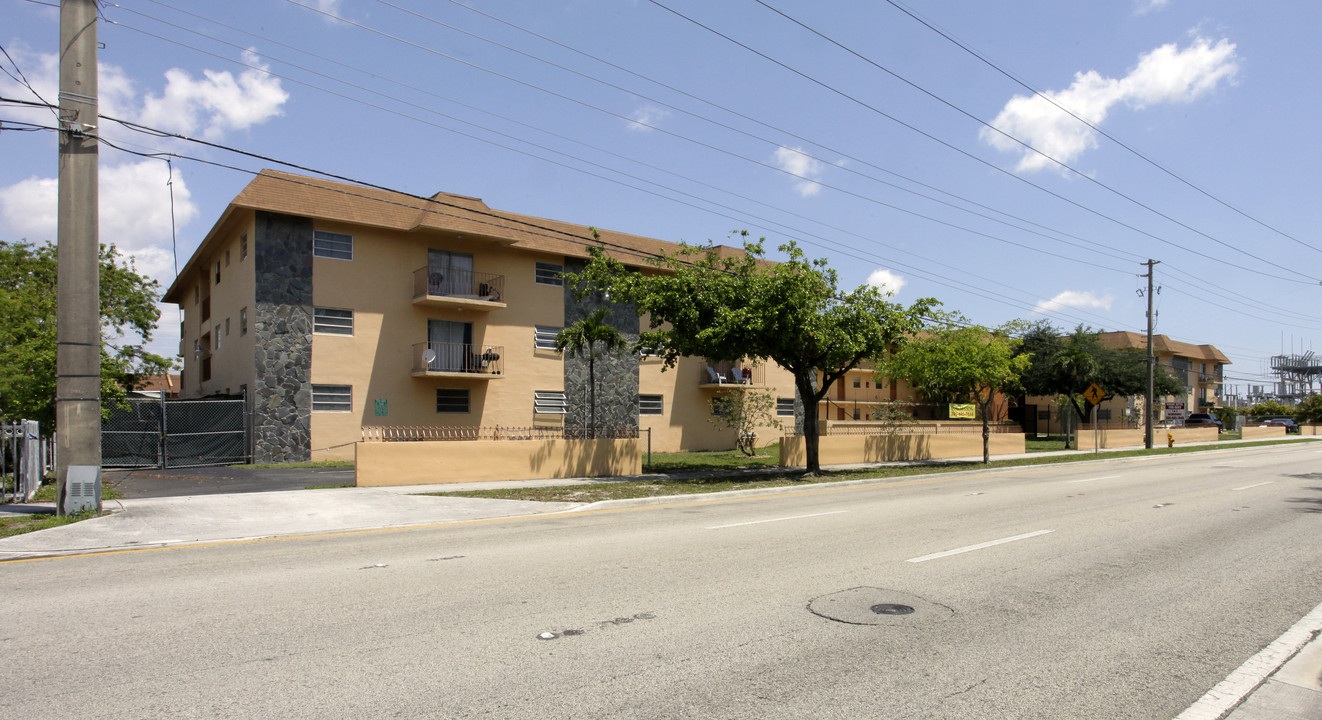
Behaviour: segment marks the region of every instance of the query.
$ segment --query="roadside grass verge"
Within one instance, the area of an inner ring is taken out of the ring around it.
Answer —
[[[1089,453],[993,461],[989,463],[931,461],[915,465],[887,466],[858,470],[828,471],[819,476],[809,477],[800,469],[754,468],[725,472],[718,468],[699,477],[677,477],[614,481],[580,485],[497,489],[426,493],[430,495],[555,502],[591,503],[607,500],[709,493],[736,490],[783,487],[800,487],[851,480],[900,478],[938,473],[955,473],[989,469],[1002,469],[1109,459],[1174,455],[1220,449],[1206,445],[1104,452],[1099,455]],[[1236,448],[1263,447],[1299,440],[1236,444]],[[705,470],[702,466],[675,465],[672,473]],[[653,468],[659,467],[658,455],[654,455]],[[697,453],[706,459],[707,453]]]
[[[98,516],[95,511],[62,516],[51,514],[36,514],[13,517],[0,518],[0,538],[13,536],[70,524]]]
[[[654,473],[669,473],[720,470],[732,470],[761,467],[778,468],[780,448],[778,443],[773,443],[757,450],[757,455],[750,457],[737,450],[713,451],[698,451],[667,453],[653,453],[648,471]]]

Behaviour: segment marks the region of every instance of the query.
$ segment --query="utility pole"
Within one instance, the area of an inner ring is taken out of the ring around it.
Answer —
[[[1153,310],[1154,266],[1160,262],[1150,259],[1145,264],[1149,271],[1142,277],[1146,277],[1148,282],[1147,293],[1147,353],[1146,402],[1147,406],[1144,413],[1145,425],[1145,449],[1153,449],[1153,415],[1155,406],[1154,393],[1154,379],[1156,358],[1153,346],[1153,333],[1154,315]]]
[[[60,0],[58,227],[56,428],[57,434],[57,512],[64,515],[68,468],[72,466],[101,466],[100,336],[98,210],[98,128],[97,8],[95,0]]]

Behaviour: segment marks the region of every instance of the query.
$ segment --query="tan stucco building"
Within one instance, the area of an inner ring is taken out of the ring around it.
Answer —
[[[598,306],[611,307],[610,323],[632,338],[640,331],[637,315],[602,298],[576,299],[560,275],[580,268],[594,244],[630,266],[680,247],[663,241],[567,223],[494,210],[478,199],[443,193],[427,198],[266,170],[237,194],[163,298],[183,308],[181,396],[244,395],[251,401],[255,461],[351,458],[364,427],[460,427],[505,428],[580,427],[588,425],[587,362],[554,351],[554,334]],[[664,373],[661,360],[627,354],[596,361],[598,425],[648,430],[653,451],[733,448],[734,432],[717,432],[710,423],[709,398],[734,386],[764,389],[777,399],[779,419],[791,425],[800,409],[790,374],[775,365],[731,367],[688,357]],[[774,439],[767,427],[762,442]]]

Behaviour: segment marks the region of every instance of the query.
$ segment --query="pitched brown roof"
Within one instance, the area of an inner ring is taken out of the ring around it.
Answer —
[[[1216,362],[1222,364],[1231,364],[1230,360],[1214,346],[1209,344],[1198,345],[1173,340],[1167,336],[1158,334],[1153,336],[1153,352],[1158,355],[1167,354],[1202,361]],[[1099,338],[1104,347],[1117,348],[1130,348],[1146,350],[1147,346],[1146,335],[1135,332],[1122,331],[1100,333]]]

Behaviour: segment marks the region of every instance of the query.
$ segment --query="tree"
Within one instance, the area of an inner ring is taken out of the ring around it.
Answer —
[[[1295,418],[1298,423],[1315,423],[1322,422],[1322,395],[1313,394],[1301,400],[1295,408]]]
[[[0,241],[0,281],[6,290],[0,294],[0,418],[36,420],[53,429],[56,367],[56,246],[49,244],[12,243]],[[100,247],[101,394],[104,401],[112,402],[134,387],[141,376],[166,373],[176,365],[171,359],[145,351],[160,315],[156,306],[160,284],[139,274],[131,258],[124,258],[112,245]]]
[[[1248,413],[1249,417],[1257,419],[1276,417],[1293,417],[1295,414],[1295,408],[1281,403],[1275,400],[1266,400],[1250,407]]]
[[[581,358],[586,353],[589,364],[590,422],[589,435],[595,439],[597,429],[596,416],[596,398],[595,363],[599,346],[602,353],[618,352],[627,346],[627,341],[620,331],[606,322],[607,308],[599,308],[559,332],[555,339],[555,349]]]
[[[735,389],[716,395],[709,403],[712,415],[709,421],[719,430],[728,430],[733,429],[736,433],[736,448],[749,457],[755,455],[755,430],[759,427],[779,427],[779,422],[774,418],[775,400],[769,393],[742,389]]]
[[[984,463],[989,462],[990,418],[996,396],[1018,391],[1020,376],[1030,363],[1030,355],[1016,352],[1021,342],[1014,334],[1022,329],[1022,323],[1013,323],[994,329],[965,324],[962,318],[952,315],[942,327],[911,340],[881,364],[880,373],[885,376],[904,380],[921,392],[928,402],[970,402],[978,405],[982,419],[983,453]]]
[[[659,271],[646,274],[632,270],[595,248],[584,272],[575,279],[594,289],[607,291],[615,301],[631,304],[649,323],[649,329],[641,333],[637,347],[659,355],[670,368],[683,356],[696,356],[727,363],[746,358],[774,361],[793,375],[797,392],[806,410],[802,427],[808,474],[820,473],[817,405],[835,382],[864,360],[879,357],[887,348],[898,345],[918,330],[934,300],[919,300],[907,309],[888,301],[878,289],[866,285],[844,295],[838,291],[836,273],[821,259],[810,261],[793,242],[779,248],[788,258],[777,263],[766,261],[761,243],[745,242],[743,253],[723,256],[716,248],[684,246],[674,254],[648,260]]]

